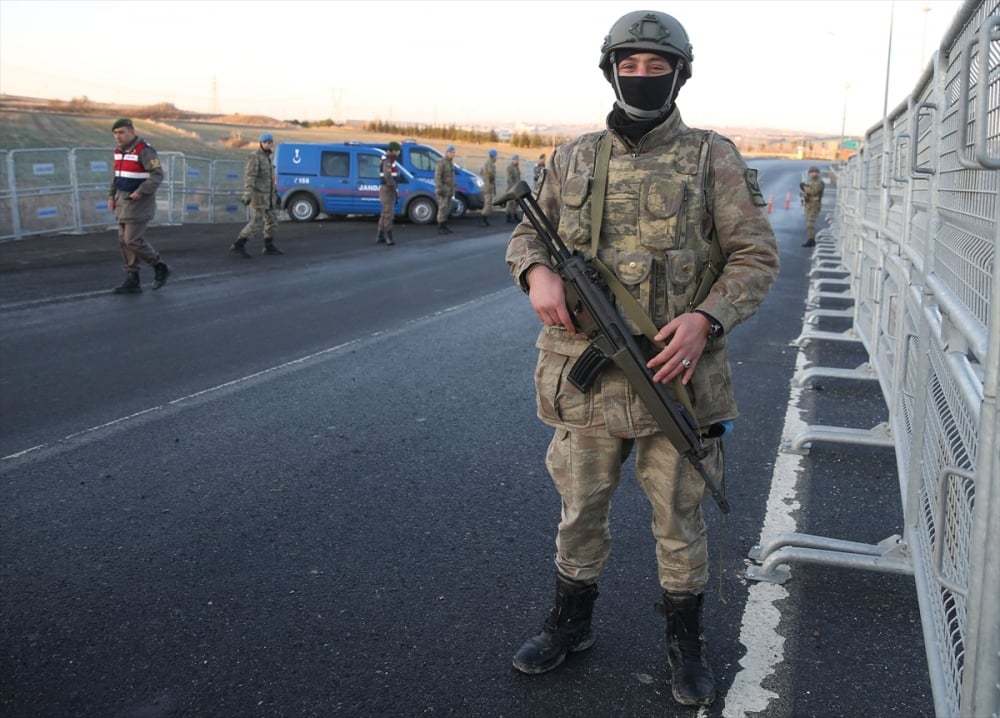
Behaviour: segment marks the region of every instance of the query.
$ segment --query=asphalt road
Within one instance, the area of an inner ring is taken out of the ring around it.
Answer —
[[[615,544],[596,607],[597,644],[552,673],[528,678],[511,669],[510,655],[542,623],[553,594],[552,542],[560,504],[542,462],[550,431],[535,418],[531,380],[537,322],[502,263],[508,226],[463,219],[448,238],[427,227],[397,226],[395,247],[375,246],[373,221],[282,224],[277,241],[287,255],[240,260],[227,252],[238,226],[157,227],[149,236],[176,272],[163,290],[122,297],[107,293],[121,279],[113,233],[0,243],[0,714],[12,716],[159,718],[182,716],[744,716],[928,716],[933,714],[915,591],[911,578],[799,564],[783,587],[746,581],[746,555],[781,508],[798,531],[873,543],[902,530],[893,451],[868,447],[816,445],[791,476],[783,475],[779,450],[788,419],[791,377],[803,360],[851,368],[865,360],[855,346],[788,346],[801,330],[809,267],[801,210],[783,208],[786,192],[795,198],[804,163],[761,160],[761,186],[775,201],[772,218],[782,252],[782,275],[760,313],[732,334],[731,349],[742,416],[727,447],[731,517],[724,522],[707,502],[714,557],[705,618],[720,697],[708,711],[676,707],[669,690],[648,506],[628,467],[611,515]],[[884,419],[885,406],[874,383],[826,379],[791,397],[807,422],[869,427]]]

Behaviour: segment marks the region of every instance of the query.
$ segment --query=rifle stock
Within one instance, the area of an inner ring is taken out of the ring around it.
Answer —
[[[600,273],[577,252],[569,250],[539,206],[526,182],[520,181],[507,193],[493,204],[501,205],[513,200],[518,204],[537,232],[565,286],[566,302],[577,330],[588,338],[590,345],[571,370],[569,379],[576,388],[586,392],[598,374],[610,361],[620,368],[661,429],[681,455],[689,461],[704,481],[721,511],[727,515],[730,509],[726,499],[701,463],[708,450],[702,443],[695,420],[668,392],[663,385],[653,380],[653,372],[645,366],[647,360],[638,343],[608,297]]]

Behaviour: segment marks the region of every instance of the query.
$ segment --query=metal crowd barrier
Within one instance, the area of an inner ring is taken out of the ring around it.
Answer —
[[[827,441],[894,447],[896,455],[903,512],[903,533],[874,544],[803,534],[781,534],[752,550],[748,578],[781,583],[789,577],[789,563],[802,562],[914,575],[936,715],[942,718],[1000,716],[1000,447],[997,390],[1000,355],[1000,119],[1000,2],[966,1],[913,93],[867,133],[862,149],[837,171],[837,202],[830,229],[819,234],[813,258],[812,285],[802,332],[794,343],[801,347],[813,341],[857,341],[870,359],[859,368],[809,367],[794,380],[803,385],[816,375],[877,380],[888,409],[889,421],[868,429],[809,425],[799,436],[787,438],[782,449],[806,454],[812,442]],[[821,316],[847,316],[853,321],[850,331],[822,332],[814,327]],[[822,302],[833,297],[850,308],[822,309]]]
[[[114,214],[107,207],[109,185],[113,170],[111,148],[72,148],[20,149],[0,152],[0,241],[54,233],[70,234],[99,230],[115,226]],[[212,160],[176,152],[159,152],[166,178],[157,193],[157,212],[152,224],[245,222],[249,212],[240,201],[243,184],[243,160]]]

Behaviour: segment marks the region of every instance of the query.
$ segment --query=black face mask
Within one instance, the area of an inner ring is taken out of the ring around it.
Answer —
[[[660,110],[668,103],[674,80],[674,73],[669,73],[661,76],[618,76],[623,102],[641,110],[652,111]]]

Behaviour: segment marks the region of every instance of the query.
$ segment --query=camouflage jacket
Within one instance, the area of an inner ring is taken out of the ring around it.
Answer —
[[[438,161],[435,167],[435,172],[434,179],[436,190],[436,195],[442,197],[452,197],[455,193],[455,185],[454,168],[452,160],[445,156]]]
[[[820,177],[816,177],[800,184],[803,199],[808,204],[815,204],[819,206],[822,200],[824,189],[824,183]]]
[[[680,313],[699,308],[720,320],[725,335],[708,343],[689,386],[698,421],[704,425],[736,416],[726,338],[734,327],[754,314],[767,295],[779,269],[777,247],[754,171],[749,169],[731,141],[716,134],[685,127],[676,109],[670,118],[643,137],[634,149],[614,132],[598,254],[645,309],[658,327]],[[599,133],[586,134],[556,149],[537,194],[539,203],[569,247],[591,257],[591,192]],[[508,244],[506,259],[514,280],[526,291],[525,273],[536,263],[550,264],[546,251],[527,220],[516,228]],[[588,343],[581,337],[571,338],[563,328],[543,327],[536,344],[545,354],[576,358]],[[725,256],[725,266],[706,297],[696,306],[691,306],[701,275],[706,271],[713,232]],[[636,435],[654,433],[658,427],[642,406],[633,422]],[[562,425],[557,417],[544,415],[540,396],[540,415],[548,424]]]
[[[484,192],[488,192],[495,195],[496,189],[496,162],[494,158],[488,158],[486,162],[481,166],[480,174],[484,182]]]
[[[521,173],[520,166],[516,165],[512,162],[509,162],[506,167],[506,185],[508,190],[514,186],[517,182],[521,180]]]
[[[267,208],[276,208],[278,204],[274,179],[274,169],[272,161],[272,154],[259,149],[246,157],[244,169],[244,198],[249,200],[252,207],[260,209]]]

